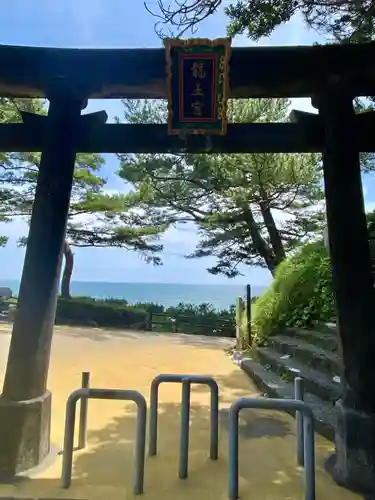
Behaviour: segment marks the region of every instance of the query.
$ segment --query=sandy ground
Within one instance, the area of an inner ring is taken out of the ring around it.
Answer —
[[[160,389],[158,457],[146,458],[145,494],[141,497],[150,500],[221,500],[227,499],[227,435],[228,407],[238,397],[260,395],[248,379],[230,360],[223,350],[229,341],[213,338],[178,335],[161,335],[132,332],[114,332],[92,329],[60,327],[56,329],[48,385],[53,394],[52,440],[58,452],[62,447],[66,399],[70,392],[80,386],[81,371],[91,371],[91,387],[138,389],[148,398],[151,379],[160,373],[184,373],[213,375],[220,386],[220,459],[215,463],[208,459],[209,414],[207,390],[197,386],[193,389],[191,408],[191,435],[188,480],[178,480],[177,470],[180,387],[176,384],[163,384]],[[74,457],[72,486],[67,490],[60,490],[61,455],[54,454],[49,465],[19,480],[13,485],[0,485],[0,497],[47,498],[126,500],[132,498],[133,448],[135,416],[135,405],[119,402],[89,401],[88,445],[85,450],[75,452]],[[294,420],[286,414],[247,410],[242,413],[240,439],[240,497],[244,500],[299,500],[303,498],[302,470],[296,466],[295,455]],[[335,485],[323,471],[323,460],[332,444],[317,436],[317,500],[353,500],[359,497]],[[9,343],[9,326],[0,324],[0,380],[3,376]]]

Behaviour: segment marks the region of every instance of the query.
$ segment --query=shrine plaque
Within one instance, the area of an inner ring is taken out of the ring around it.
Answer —
[[[215,40],[201,39],[192,39],[188,40],[172,39],[165,40],[167,68],[168,114],[168,134],[173,135],[200,134],[209,135],[216,134],[225,135],[227,127],[227,102],[229,90],[229,61],[231,48],[229,39],[224,38]]]

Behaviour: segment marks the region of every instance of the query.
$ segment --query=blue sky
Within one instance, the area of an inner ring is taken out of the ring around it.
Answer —
[[[1,3],[2,24],[0,44],[61,47],[100,48],[160,47],[161,43],[154,32],[154,18],[145,10],[142,0],[14,0]],[[172,229],[162,239],[165,247],[164,266],[156,268],[146,264],[135,254],[119,249],[75,249],[76,266],[73,279],[79,281],[158,282],[193,283],[227,283],[226,278],[210,276],[205,269],[213,263],[212,259],[185,260],[182,256],[194,248],[196,240],[195,233]],[[21,275],[24,252],[15,245],[19,236],[27,234],[27,226],[20,221],[1,227],[1,234],[9,234],[10,240],[6,248],[1,249],[0,274],[1,279],[18,279]],[[307,45],[317,41],[324,41],[315,33],[306,29],[299,18],[295,17],[292,21],[278,29],[269,39],[261,40],[257,45]],[[211,38],[225,36],[226,18],[222,12],[203,22],[196,36]],[[117,162],[114,155],[106,155],[106,162],[103,172],[108,179],[108,188],[115,191],[124,190],[124,183],[116,177]],[[271,280],[268,271],[256,268],[242,269],[245,275],[231,282],[265,285]],[[121,104],[117,101],[98,101],[90,101],[86,112],[105,109],[111,119],[116,115],[121,115]],[[366,177],[364,187],[366,203],[375,209],[375,196],[371,196],[374,178]],[[294,108],[312,110],[309,100],[297,99],[292,102]],[[233,44],[238,46],[256,45],[244,37],[238,37]],[[151,8],[156,5],[156,0],[149,0],[148,4]]]

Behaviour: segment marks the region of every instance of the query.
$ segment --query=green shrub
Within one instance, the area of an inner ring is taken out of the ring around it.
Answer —
[[[63,324],[93,326],[147,330],[150,326],[150,313],[152,313],[153,330],[161,332],[174,332],[231,337],[235,337],[235,310],[234,306],[226,310],[216,310],[212,305],[205,303],[198,305],[180,303],[175,307],[166,307],[155,303],[137,303],[130,306],[126,300],[113,298],[103,299],[82,296],[69,299],[58,298],[56,314],[56,324]]]
[[[208,335],[228,337],[235,337],[235,316],[234,307],[227,310],[216,310],[211,304],[205,303],[198,305],[180,303],[175,307],[170,307],[159,311],[155,311],[153,317],[154,329],[158,331],[167,332],[175,331],[180,333]]]
[[[202,304],[198,306],[180,303],[177,307],[164,308],[162,305],[153,303],[139,303],[132,305],[121,299],[96,299],[89,297],[74,297],[68,300],[59,297],[57,305],[56,318],[56,324],[64,324],[136,329],[146,330],[149,325],[149,313],[153,313],[154,330],[165,332],[177,331],[183,333],[225,336],[234,336],[235,332],[234,323],[234,309],[218,311],[209,304]]]
[[[94,299],[91,297],[82,297],[90,300],[96,300],[96,302],[98,302],[110,305],[120,306],[124,306],[128,305],[128,303],[125,299],[121,298],[115,298],[111,297],[111,298],[98,299]]]
[[[140,303],[140,302],[132,305],[134,308],[143,310],[151,312],[155,314],[158,313],[162,313],[166,310],[165,309],[161,304],[153,303]]]
[[[315,242],[301,247],[297,253],[284,261],[278,266],[274,280],[268,288],[256,301],[253,306],[253,332],[257,341],[261,341],[277,329],[287,326],[310,328],[317,321],[331,321],[335,315],[330,262],[329,258],[322,242]]]
[[[147,321],[147,313],[143,310],[138,310],[125,305],[121,305],[103,300],[97,300],[86,297],[75,297],[69,300],[59,297],[57,305],[56,318],[56,323],[70,324],[91,325],[110,327],[118,327],[136,329],[144,329]]]

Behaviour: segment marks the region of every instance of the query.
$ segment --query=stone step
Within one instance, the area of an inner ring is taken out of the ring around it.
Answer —
[[[296,376],[303,378],[305,390],[319,397],[324,400],[334,402],[341,396],[342,389],[339,375],[330,376],[305,364],[292,357],[288,354],[282,354],[269,348],[257,348],[256,353],[259,360],[265,368],[273,371],[283,379],[292,383]]]
[[[288,328],[282,331],[282,335],[290,337],[297,338],[304,340],[312,344],[320,347],[330,352],[337,352],[338,341],[337,336],[335,331],[328,331],[328,326],[326,331],[311,330],[298,328]]]
[[[283,380],[276,374],[266,369],[257,361],[249,357],[245,356],[238,363],[242,370],[247,373],[261,391],[268,397],[290,399],[294,399],[294,388],[293,383]],[[305,402],[310,405],[313,411],[315,419],[315,431],[332,441],[334,438],[334,431],[336,423],[336,416],[333,404],[323,400],[309,392],[305,392]]]
[[[324,323],[317,323],[316,328],[318,331],[327,332],[332,334],[336,336],[338,335],[338,328],[336,323],[328,322]]]
[[[338,354],[330,352],[317,346],[311,344],[306,341],[299,338],[293,338],[283,335],[278,335],[268,338],[268,347],[272,348],[277,351],[283,354],[288,354],[295,358],[316,369],[324,372],[331,376],[336,375],[341,372],[340,367],[340,359]]]

